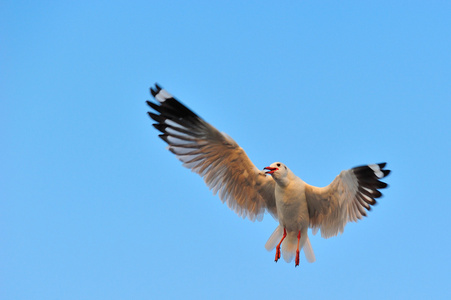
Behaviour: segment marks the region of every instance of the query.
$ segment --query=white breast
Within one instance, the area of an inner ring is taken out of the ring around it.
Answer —
[[[309,221],[307,204],[305,196],[305,183],[301,179],[292,180],[287,186],[281,186],[276,184],[275,194],[276,198],[276,203],[279,221],[281,226],[285,227],[289,231],[295,231],[297,232],[303,228],[308,227]]]

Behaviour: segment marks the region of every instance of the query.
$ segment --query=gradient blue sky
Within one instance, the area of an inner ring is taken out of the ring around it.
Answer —
[[[451,260],[449,175],[451,168],[451,1],[16,1],[4,0],[0,5],[1,68],[0,77],[2,152],[0,182],[0,299],[163,299],[202,298],[285,299],[450,299]],[[146,113],[149,87],[156,81],[218,129],[232,135],[259,168],[281,160],[309,184],[325,186],[342,170],[362,164],[386,161],[393,172],[386,180],[390,185],[369,217],[358,223],[349,223],[343,235],[328,239],[310,237],[318,261],[309,265],[302,255],[300,268],[284,262],[274,263],[274,252],[268,253],[263,246],[277,224],[268,214],[261,223],[240,219],[213,195],[198,176],[186,169],[165,148]]]

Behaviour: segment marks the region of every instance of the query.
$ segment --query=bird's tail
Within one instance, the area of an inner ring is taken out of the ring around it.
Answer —
[[[287,262],[291,262],[295,256],[297,247],[297,232],[288,232],[286,237],[283,242],[281,246],[281,250],[283,258]],[[304,250],[305,258],[306,256],[307,261],[311,263],[315,261],[315,256],[308,237],[307,230],[301,232],[301,238],[299,244],[299,248]],[[279,225],[272,234],[265,245],[265,247],[268,251],[272,251],[280,241],[283,235],[283,227]]]

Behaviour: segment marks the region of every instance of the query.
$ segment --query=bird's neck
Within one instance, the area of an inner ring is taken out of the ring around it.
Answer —
[[[274,178],[276,184],[282,187],[287,187],[293,179],[290,175],[292,174],[287,174],[287,176],[276,178]]]

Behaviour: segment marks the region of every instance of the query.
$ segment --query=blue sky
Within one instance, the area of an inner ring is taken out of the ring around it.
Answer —
[[[102,299],[261,298],[442,299],[451,297],[450,278],[451,260],[449,174],[451,167],[451,3],[447,1],[278,1],[86,1],[5,1],[0,5],[1,69],[0,76],[2,155],[0,181],[0,294],[2,299]],[[274,252],[267,252],[263,246],[277,224],[268,214],[261,223],[240,219],[213,195],[198,176],[186,169],[165,148],[146,113],[145,101],[151,98],[147,89],[156,81],[209,122],[236,139],[256,165],[262,168],[275,161],[282,161],[310,185],[325,186],[342,170],[363,164],[387,161],[393,172],[386,180],[390,186],[367,219],[347,226],[343,235],[326,240],[309,234],[318,261],[309,265],[302,255],[300,268],[284,262],[274,263]]]

